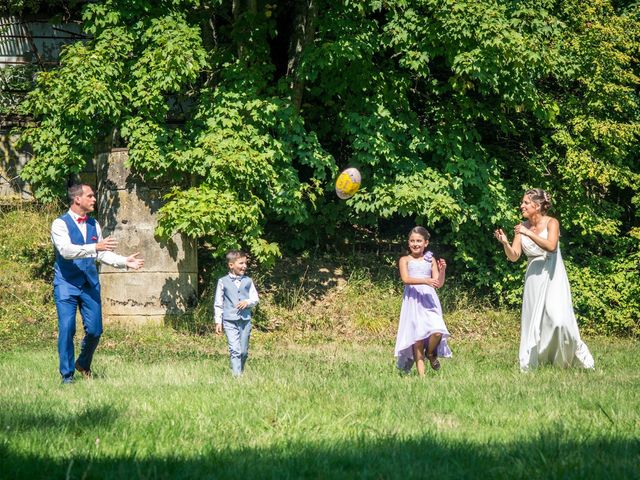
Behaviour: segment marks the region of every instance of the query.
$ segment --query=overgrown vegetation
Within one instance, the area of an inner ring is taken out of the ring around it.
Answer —
[[[254,316],[257,329],[287,337],[300,338],[306,336],[319,339],[333,340],[344,337],[355,340],[380,340],[393,338],[400,309],[402,289],[395,263],[404,250],[404,237],[399,237],[376,251],[369,244],[353,245],[345,252],[309,251],[299,256],[285,257],[272,267],[254,264],[251,273],[260,291],[261,303]],[[49,343],[57,328],[51,283],[53,256],[49,235],[50,222],[60,213],[61,204],[45,207],[24,204],[4,207],[0,214],[0,346]],[[450,274],[445,287],[439,291],[447,324],[454,335],[466,338],[507,337],[513,341],[517,337],[519,317],[518,309],[499,309],[489,296],[465,287],[456,275]],[[592,321],[581,323],[583,333],[619,333],[617,312],[602,293],[605,289],[589,290],[597,278],[573,277],[572,284],[577,309],[582,307]],[[173,320],[172,328],[186,334],[211,335],[213,331],[212,314],[213,290],[217,276],[225,271],[221,261],[212,261],[209,250],[202,249],[200,299],[194,315],[185,320]],[[629,325],[628,332],[637,335],[637,325]],[[613,283],[608,286],[612,292],[618,292]],[[589,312],[605,312],[603,318]]]
[[[44,338],[48,341],[55,338],[57,323],[51,282],[53,271],[53,253],[48,233],[50,224],[57,215],[54,207],[34,209],[32,205],[26,204],[22,205],[0,206],[0,350],[19,345],[39,344]]]
[[[352,253],[347,256],[317,252],[284,259],[271,269],[255,264],[251,273],[260,291],[261,301],[254,320],[257,330],[284,338],[309,338],[329,341],[346,338],[355,341],[387,341],[394,338],[402,294],[395,261],[402,250],[401,244],[396,244],[396,250],[375,254]],[[25,345],[50,345],[57,331],[56,315],[52,294],[53,253],[49,237],[49,227],[62,205],[34,209],[34,205],[24,204],[0,210],[0,344],[4,349]],[[454,335],[477,338],[486,336],[515,338],[517,334],[518,313],[509,311],[500,311],[456,285],[455,276],[440,293],[450,329]],[[202,266],[200,301],[193,316],[175,320],[169,327],[184,335],[184,348],[199,350],[206,340],[197,338],[213,336],[213,290],[217,276],[224,272],[224,266],[216,261]],[[172,344],[162,332],[148,337],[150,345],[158,345],[165,341]],[[105,342],[113,342],[113,336],[109,335]],[[126,330],[114,336],[127,336]],[[204,251],[204,257],[210,261],[210,255]]]
[[[22,137],[33,146],[35,156],[23,172],[41,199],[54,199],[68,176],[80,171],[99,140],[108,137],[129,148],[131,166],[147,178],[167,178],[174,186],[161,213],[160,235],[179,231],[207,242],[218,256],[229,246],[247,247],[258,261],[269,266],[284,251],[330,248],[354,224],[387,237],[386,226],[407,220],[428,225],[451,254],[450,265],[461,285],[491,294],[504,305],[514,307],[520,298],[521,266],[508,265],[490,233],[497,225],[508,230],[519,220],[516,208],[525,187],[538,186],[551,191],[562,227],[562,247],[573,280],[578,318],[591,329],[625,333],[638,331],[640,304],[638,207],[640,203],[638,76],[639,16],[638,3],[597,0],[586,5],[579,0],[471,1],[448,0],[337,2],[297,0],[263,1],[107,0],[82,6],[83,29],[92,38],[66,47],[58,69],[39,73],[36,86],[22,107],[38,121]],[[347,202],[338,202],[332,192],[334,174],[346,164],[359,167],[364,178],[362,191]]]

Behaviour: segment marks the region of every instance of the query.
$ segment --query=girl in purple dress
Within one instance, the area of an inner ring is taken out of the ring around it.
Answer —
[[[427,250],[430,234],[425,228],[418,226],[411,230],[408,241],[409,254],[399,260],[400,277],[405,285],[404,290],[395,350],[398,368],[406,372],[410,370],[415,361],[419,376],[425,375],[425,353],[434,371],[440,368],[438,357],[451,357],[451,351],[447,344],[448,330],[443,320],[440,302],[435,290],[443,285],[446,263],[442,259],[437,262],[432,252]]]

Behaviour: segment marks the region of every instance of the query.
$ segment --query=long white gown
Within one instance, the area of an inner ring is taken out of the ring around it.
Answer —
[[[521,240],[522,250],[529,258],[525,278],[521,322],[521,340],[519,354],[520,367],[524,371],[534,368],[542,364],[551,364],[561,367],[577,366],[584,368],[594,368],[594,360],[587,346],[581,339],[573,308],[569,283],[565,267],[561,255],[559,242],[555,252],[547,252],[528,237],[523,235]],[[546,228],[539,236],[547,238],[548,233]]]

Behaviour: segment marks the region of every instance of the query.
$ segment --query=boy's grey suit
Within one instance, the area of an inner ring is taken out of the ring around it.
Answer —
[[[258,302],[257,293],[250,277],[243,276],[239,277],[229,274],[218,280],[214,306],[216,317],[216,323],[222,323],[227,338],[232,372],[235,377],[243,372],[248,353],[251,325],[251,310]],[[236,309],[236,305],[243,300],[248,301],[250,306],[241,310]]]

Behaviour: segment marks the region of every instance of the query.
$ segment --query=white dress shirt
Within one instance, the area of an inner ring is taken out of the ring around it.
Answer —
[[[224,297],[224,286],[221,279],[219,279],[217,285],[214,301],[214,315],[215,323],[222,324]],[[246,299],[247,304],[246,308],[251,309],[259,303],[258,293],[252,280],[251,282],[248,299]],[[228,274],[236,286],[240,288],[241,281],[244,276],[237,276],[231,273]]]
[[[51,239],[54,246],[63,258],[70,260],[85,258],[97,258],[97,260],[117,268],[126,268],[126,257],[117,254],[111,251],[96,251],[96,243],[87,243],[83,245],[72,244],[67,225],[60,217],[52,222],[51,231]],[[86,222],[77,223],[77,219],[81,216],[71,210],[67,211],[80,230],[86,242],[87,231]],[[103,239],[100,225],[96,220],[97,242],[103,241]]]

